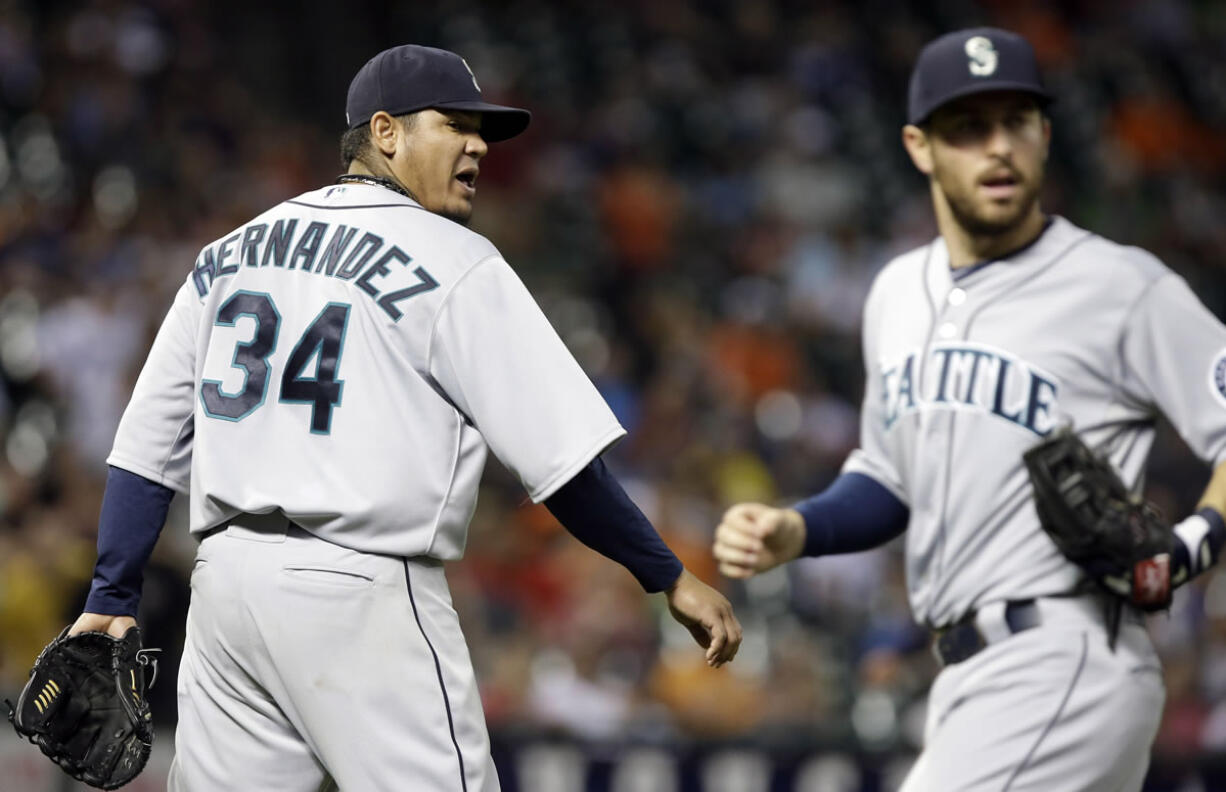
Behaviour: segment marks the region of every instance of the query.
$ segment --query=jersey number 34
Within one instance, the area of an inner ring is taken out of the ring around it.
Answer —
[[[236,392],[225,392],[222,381],[202,379],[200,396],[206,415],[215,419],[239,421],[251,414],[265,402],[272,373],[268,361],[276,347],[282,319],[270,293],[245,291],[237,292],[220,306],[214,325],[232,328],[240,316],[251,316],[255,321],[255,334],[250,340],[236,344],[231,365],[245,372],[243,386]],[[333,409],[341,403],[343,384],[337,377],[351,305],[330,301],[307,327],[290,354],[280,380],[279,402],[311,404],[310,432],[329,435]],[[303,376],[312,359],[316,360],[313,376]]]

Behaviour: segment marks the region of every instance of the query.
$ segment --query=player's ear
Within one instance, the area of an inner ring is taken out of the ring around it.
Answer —
[[[393,156],[396,150],[397,124],[395,119],[385,111],[378,111],[372,117],[369,123],[371,145],[379,152],[388,157]]]
[[[909,124],[902,127],[902,142],[916,168],[925,175],[930,176],[933,169],[930,142],[927,133],[919,126]]]

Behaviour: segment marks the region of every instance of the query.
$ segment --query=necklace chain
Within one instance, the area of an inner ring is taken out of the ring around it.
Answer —
[[[384,187],[400,194],[412,200],[417,200],[409,192],[400,185],[393,181],[384,177],[373,176],[362,174],[343,174],[336,179],[337,183],[361,183],[376,186]]]

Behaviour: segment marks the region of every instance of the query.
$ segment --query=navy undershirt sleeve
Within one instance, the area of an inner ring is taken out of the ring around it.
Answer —
[[[89,613],[135,616],[140,600],[144,569],[164,524],[174,492],[169,488],[123,469],[110,467],[102,503],[98,533],[98,558],[90,591],[84,610]]]
[[[668,589],[675,583],[683,570],[682,564],[664,542],[646,517],[631,500],[598,456],[543,503],[567,530],[585,545],[626,567],[635,577],[646,591],[653,593]]]
[[[886,543],[905,532],[909,518],[909,509],[885,487],[870,476],[854,472],[842,474],[822,492],[797,504],[794,508],[803,516],[806,527],[806,537],[802,554],[806,556],[819,556],[863,551]]]

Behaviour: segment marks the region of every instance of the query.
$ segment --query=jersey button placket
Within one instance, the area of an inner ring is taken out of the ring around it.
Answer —
[[[931,491],[931,507],[936,519],[936,533],[932,547],[932,579],[939,579],[946,555],[946,514],[952,437],[955,414],[952,410],[931,410],[923,435],[925,465],[929,471],[929,487]],[[939,341],[950,341],[959,337],[963,329],[964,306],[968,296],[966,290],[955,286],[947,294],[939,314],[936,336]],[[933,396],[941,386],[935,381],[926,384]],[[929,376],[939,380],[941,376],[940,367],[935,365]],[[929,363],[935,363],[930,356]]]
[[[948,293],[945,300],[946,306],[941,312],[942,321],[937,328],[937,337],[943,340],[955,339],[959,332],[959,325],[950,314],[960,313],[956,309],[963,305],[967,298],[967,292],[959,287],[954,287]]]

